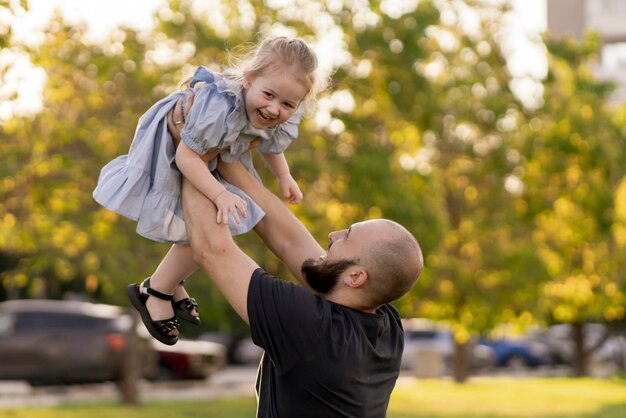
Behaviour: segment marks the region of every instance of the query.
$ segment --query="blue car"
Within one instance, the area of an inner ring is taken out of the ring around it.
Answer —
[[[494,359],[494,366],[499,367],[519,368],[524,367],[535,367],[550,364],[550,353],[547,345],[539,341],[524,339],[499,339],[495,340],[481,339],[479,345],[487,347],[492,351]]]

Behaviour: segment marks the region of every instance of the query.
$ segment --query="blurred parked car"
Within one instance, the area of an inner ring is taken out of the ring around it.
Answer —
[[[246,337],[238,340],[235,344],[233,351],[233,357],[236,363],[239,364],[258,365],[264,352],[264,350],[258,346],[253,342],[251,337]]]
[[[155,339],[151,339],[152,346],[158,355],[158,369],[156,374],[151,377],[154,380],[202,380],[209,377],[226,363],[227,355],[227,347],[223,344],[213,342],[192,340],[180,338],[175,345],[169,346],[161,343]]]
[[[424,362],[435,363],[429,365],[437,370],[433,372],[440,375],[449,362],[454,350],[454,342],[452,334],[448,329],[429,320],[421,318],[403,319],[403,325],[405,337],[403,354],[401,362],[401,369],[417,370],[418,366],[427,366],[424,364],[419,364],[420,361]]]
[[[127,341],[126,336],[132,325],[132,317],[122,308],[115,306],[74,301],[42,300],[13,300],[0,303],[0,380],[25,380],[34,384],[69,383],[116,380],[120,379],[122,375],[123,354]],[[147,339],[139,339],[143,353],[141,357],[141,375],[146,376],[154,372],[156,364],[155,352],[151,350]]]
[[[452,331],[447,326],[422,318],[403,319],[403,325],[405,336],[405,343],[401,366],[402,369],[416,371],[418,375],[422,374],[436,376],[449,372],[455,347]],[[473,370],[483,369],[492,366],[494,362],[493,350],[488,347],[476,344],[475,340],[469,340],[466,347],[468,359],[467,366]]]
[[[522,336],[522,337],[513,338],[509,337],[492,340],[488,339],[481,339],[476,347],[487,347],[493,352],[494,358],[494,366],[499,367],[517,368],[530,367],[536,367],[550,364],[550,350],[545,342]]]
[[[198,340],[215,342],[223,344],[227,347],[227,361],[232,364],[241,365],[259,365],[263,350],[252,342],[252,339],[249,335],[244,337],[234,338],[225,334],[217,332],[203,332],[198,338]]]

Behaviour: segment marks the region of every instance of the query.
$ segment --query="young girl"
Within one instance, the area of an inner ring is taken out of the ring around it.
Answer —
[[[283,197],[291,203],[299,203],[303,196],[291,174],[283,152],[297,136],[299,124],[307,101],[313,100],[320,87],[315,53],[301,40],[274,36],[263,41],[235,67],[221,75],[200,66],[184,91],[174,93],[156,103],[141,117],[128,155],[117,157],[103,168],[93,196],[99,204],[137,222],[137,233],[152,240],[174,244],[153,274],[141,284],[130,284],[127,290],[133,306],[138,310],[147,329],[158,340],[169,345],[177,343],[179,323],[176,317],[196,324],[200,323],[195,299],[189,297],[181,283],[197,269],[187,240],[181,201],[181,175],[215,204],[218,210],[218,223],[227,222],[232,235],[242,234],[252,229],[264,215],[264,211],[239,189],[223,180],[216,171],[217,157],[206,162],[206,156],[219,152],[219,158],[228,163],[239,161],[258,179],[249,151],[255,144],[262,157],[276,177]],[[193,105],[181,113],[187,117],[173,122],[177,125],[184,123],[180,143],[176,146],[167,128],[167,116],[181,97],[184,105],[189,94],[193,94]],[[173,290],[167,283],[180,283]]]

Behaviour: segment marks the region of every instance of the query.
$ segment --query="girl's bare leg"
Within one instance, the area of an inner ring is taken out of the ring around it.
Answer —
[[[150,286],[156,290],[165,293],[174,293],[174,300],[177,301],[187,296],[186,292],[182,286],[178,286],[180,282],[188,277],[197,270],[198,266],[193,260],[191,248],[189,245],[179,244],[174,244],[170,249],[150,278]],[[173,316],[173,309],[170,301],[167,301],[153,297],[149,297],[146,302],[147,308],[153,321],[168,319]],[[178,331],[173,331],[169,334],[175,335]]]
[[[170,249],[150,278],[150,286],[157,291],[174,294],[174,302],[188,297],[186,290],[179,284],[197,270],[198,266],[193,260],[192,252],[190,245],[174,244]],[[177,101],[174,109],[167,113],[167,126],[173,141],[178,145],[184,124],[175,123],[174,121],[184,120],[193,104],[194,94],[186,95],[187,101],[185,115],[182,114],[182,98]],[[146,306],[153,321],[168,319],[173,316],[173,308],[170,301],[166,301],[155,297],[149,297],[146,301]],[[208,161],[219,153],[219,149],[203,156],[204,161]],[[173,330],[169,333],[176,336],[179,331]]]

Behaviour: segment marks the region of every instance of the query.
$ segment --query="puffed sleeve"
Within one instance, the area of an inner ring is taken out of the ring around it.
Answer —
[[[263,153],[274,154],[279,154],[285,151],[292,141],[296,140],[298,136],[300,122],[304,112],[304,105],[302,102],[292,116],[285,122],[279,125],[274,132],[271,139],[268,141],[262,141],[258,147],[258,150]]]
[[[181,138],[188,147],[199,155],[202,155],[214,149],[222,147],[223,140],[227,132],[227,121],[229,114],[234,110],[234,101],[226,93],[218,91],[215,85],[210,83],[206,83],[195,91],[194,102],[186,119],[184,128],[181,134]]]

